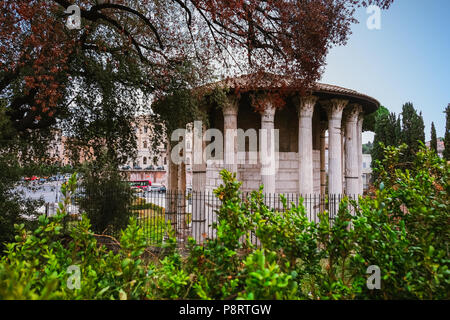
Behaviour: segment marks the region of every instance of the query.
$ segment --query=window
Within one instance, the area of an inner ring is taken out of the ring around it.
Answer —
[[[147,158],[145,157],[143,157],[143,165],[146,165],[147,163]]]
[[[190,165],[191,161],[190,157],[186,157],[186,164],[189,165]]]
[[[366,168],[366,162],[363,162],[363,168]]]
[[[164,165],[167,165],[167,159],[168,158],[164,157]]]
[[[144,133],[147,133],[148,129],[148,128],[146,125],[144,128]]]
[[[143,148],[146,149],[147,149],[147,141],[144,141],[143,144]]]

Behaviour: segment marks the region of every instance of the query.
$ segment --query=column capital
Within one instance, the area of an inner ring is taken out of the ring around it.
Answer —
[[[357,122],[362,124],[362,122],[364,119],[364,113],[362,110],[358,115],[358,117]]]
[[[273,105],[269,104],[271,105],[267,105],[266,108],[260,111],[261,117],[261,121],[266,122],[274,122],[275,115],[276,111],[276,109]]]
[[[322,102],[322,105],[328,115],[328,120],[332,119],[341,120],[342,118],[342,113],[344,109],[347,105],[349,101],[344,99],[333,99]]]
[[[239,101],[238,97],[234,96],[227,96],[227,97],[222,107],[223,115],[226,116],[237,116],[239,107]]]
[[[270,94],[264,93],[259,93],[251,96],[251,104],[256,111],[259,112],[262,117],[262,121],[274,121],[274,118],[276,110],[274,99]]]
[[[353,104],[349,104],[347,108],[344,110],[343,117],[345,120],[345,122],[357,122],[360,116],[360,113],[364,112],[361,105],[352,103]]]
[[[314,110],[315,105],[318,100],[318,97],[311,95],[309,96],[302,97],[296,96],[294,99],[294,103],[297,109],[299,117],[305,117],[309,118],[312,117]]]

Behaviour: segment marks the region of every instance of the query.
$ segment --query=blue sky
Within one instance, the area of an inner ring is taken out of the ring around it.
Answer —
[[[321,81],[353,89],[372,96],[391,111],[400,114],[404,102],[412,102],[417,110],[422,111],[424,119],[426,139],[430,138],[431,122],[435,123],[438,137],[445,134],[445,116],[443,112],[450,100],[450,0],[394,0],[393,4],[389,10],[381,12],[381,30],[368,30],[366,23],[369,16],[364,8],[359,11],[357,16],[360,23],[352,27],[352,33],[346,46],[333,48],[327,58],[327,65]],[[364,143],[372,139],[374,134],[364,133]]]

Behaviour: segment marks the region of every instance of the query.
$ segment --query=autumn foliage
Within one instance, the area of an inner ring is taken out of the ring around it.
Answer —
[[[140,81],[141,90],[155,94],[163,94],[171,86],[180,82],[195,85],[199,84],[193,80],[210,81],[213,75],[221,78],[250,73],[263,76],[265,72],[291,76],[299,81],[299,87],[306,88],[319,78],[324,65],[327,52],[332,46],[345,44],[350,32],[350,25],[356,22],[354,14],[357,7],[375,4],[386,10],[393,0],[371,0],[367,1],[345,0],[292,1],[268,0],[249,1],[237,0],[189,0],[138,1],[122,0],[111,1],[87,0],[72,1],[62,0],[0,0],[0,97],[7,101],[8,114],[17,130],[36,129],[53,125],[58,118],[64,114],[71,98],[84,93],[76,92],[77,80],[90,77],[81,64],[75,63],[80,55],[111,66],[110,72],[115,72],[122,64],[138,66],[148,77],[147,81]],[[81,7],[81,30],[68,30],[65,25],[68,14],[63,12],[73,3]],[[178,82],[180,66],[185,66],[188,61],[192,71]]]

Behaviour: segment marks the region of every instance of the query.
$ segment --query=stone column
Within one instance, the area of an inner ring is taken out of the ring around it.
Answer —
[[[167,190],[174,191],[178,190],[178,171],[177,164],[172,161],[171,153],[172,149],[171,147],[171,143],[169,141],[168,146],[168,163],[169,161],[168,170],[168,185]]]
[[[238,149],[237,140],[237,119],[239,103],[238,99],[235,97],[228,97],[223,107],[224,125],[224,168],[229,171],[236,174],[236,178],[239,179],[238,175],[237,156]]]
[[[165,197],[166,198],[165,209],[165,219],[166,223],[171,223],[173,227],[176,227],[177,200],[178,180],[178,168],[177,164],[172,161],[171,150],[172,152],[171,142],[169,141],[167,146],[168,154],[168,170],[167,189]]]
[[[177,233],[181,235],[184,240],[186,240],[186,236],[185,231],[187,231],[186,208],[186,166],[185,161],[186,157],[184,151],[183,156],[183,162],[178,165],[179,173],[178,188],[178,192],[177,225],[178,228]]]
[[[276,189],[276,162],[275,152],[276,154],[274,120],[276,109],[269,100],[262,101],[264,108],[260,111],[261,115],[261,123],[260,146],[261,174],[261,181],[264,186],[264,193],[269,194],[274,194]]]
[[[346,114],[346,125],[345,130],[346,134],[345,155],[345,163],[346,165],[345,170],[346,190],[346,194],[350,196],[356,196],[359,192],[359,154],[358,150],[359,144],[359,135],[357,125],[358,119],[360,114],[362,110],[362,106],[355,104],[350,105]]]
[[[357,125],[358,148],[358,168],[359,188],[359,194],[363,195],[363,188],[362,169],[362,161],[363,163],[362,156],[362,130],[364,115],[365,114],[361,111],[358,118]]]
[[[346,133],[346,129],[345,131],[346,125],[346,118],[345,113],[346,109],[344,109],[342,118],[341,123],[341,173],[342,189],[344,194],[346,189],[345,170],[345,165],[346,167],[345,158],[345,153]]]
[[[326,121],[321,121],[320,126],[320,192],[321,194],[325,194],[326,190],[326,171],[325,167],[326,163],[326,157],[325,159],[326,153],[326,132],[328,124]]]
[[[312,131],[312,119],[314,108],[318,98],[314,96],[310,96],[306,97],[301,97],[297,102],[297,106],[299,118],[298,143],[299,178],[298,183],[299,189],[299,193],[303,195],[312,194],[314,186],[313,183],[313,164]]]
[[[203,138],[203,133],[206,128],[201,121],[195,121],[193,131],[193,145],[192,168],[193,175],[192,178],[192,189],[197,192],[204,191],[206,183],[206,163],[203,155],[206,145],[206,143]]]
[[[325,105],[328,115],[328,159],[329,157],[328,166],[328,193],[332,195],[337,195],[342,194],[343,190],[342,185],[342,177],[341,132],[341,123],[343,110],[348,103],[349,100],[333,99]]]
[[[202,234],[207,232],[206,228],[205,203],[206,199],[205,196],[206,174],[206,163],[203,157],[203,152],[206,146],[206,142],[203,138],[203,132],[206,128],[201,121],[194,121],[193,138],[193,158],[192,196],[192,237],[199,243],[203,242]]]

